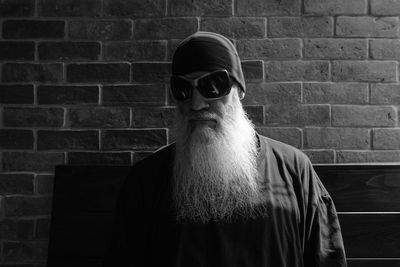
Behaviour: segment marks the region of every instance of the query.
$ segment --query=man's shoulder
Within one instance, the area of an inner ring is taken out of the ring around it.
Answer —
[[[299,149],[295,147],[285,143],[276,140],[265,136],[259,135],[260,139],[260,142],[264,142],[266,149],[267,156],[272,156],[279,160],[280,160],[286,163],[290,163],[296,165],[301,164],[299,165],[309,164],[310,161],[306,154]]]
[[[313,170],[313,166],[310,160],[304,152],[292,146],[267,137],[261,137],[260,139],[266,143],[266,157],[269,157],[268,161],[269,165],[267,168],[270,168],[281,174],[282,179],[295,188],[297,188],[295,191],[299,194],[301,192],[307,192],[307,187],[311,184],[320,185],[319,178]],[[305,189],[302,191],[297,191],[298,187]],[[326,189],[318,189],[322,191]]]

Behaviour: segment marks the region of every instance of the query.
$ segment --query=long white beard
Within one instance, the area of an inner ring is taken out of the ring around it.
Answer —
[[[207,112],[202,112],[201,116],[210,117],[217,119],[216,129],[203,125],[192,128],[187,117],[178,112],[176,120],[177,133],[176,152],[174,166],[174,201],[177,212],[178,221],[184,220],[205,222],[211,220],[230,220],[234,214],[239,214],[243,217],[252,216],[255,208],[262,198],[260,181],[257,169],[257,140],[253,124],[247,117],[237,96],[235,96],[232,104],[225,106],[220,112],[221,116]]]

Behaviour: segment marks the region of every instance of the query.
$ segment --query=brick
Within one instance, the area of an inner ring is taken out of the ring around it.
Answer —
[[[392,39],[373,39],[375,40],[370,40],[370,55],[371,59],[381,59],[396,60],[400,60],[400,40]]]
[[[14,174],[6,174],[2,173],[1,175],[0,173],[0,194],[33,194],[34,192],[34,178],[33,174],[20,174],[22,173]]]
[[[367,44],[367,40],[359,39],[348,39],[326,38],[320,38],[316,39],[304,39],[304,58],[309,59],[366,59],[368,52]]]
[[[387,150],[400,150],[400,129],[396,128],[392,128],[388,129],[373,129],[373,149],[375,149],[380,150],[378,149]]]
[[[63,77],[63,68],[61,64],[49,63],[4,63],[2,70],[2,82],[40,82],[44,83],[51,82],[58,82],[62,81]]]
[[[258,84],[248,84],[247,86],[246,95],[242,103],[249,104],[263,105],[268,104],[286,104],[293,103],[293,104],[301,102],[301,83],[260,83]]]
[[[278,38],[274,39],[244,39],[236,41],[236,45],[238,53],[241,59],[297,59],[301,57],[301,39],[288,38],[282,39]]]
[[[67,80],[70,82],[81,82],[102,83],[125,82],[129,82],[129,77],[130,65],[126,63],[79,63],[75,64],[71,64],[67,65]]]
[[[303,98],[305,103],[316,104],[322,104],[326,103],[337,104],[368,104],[368,96],[369,92],[367,83],[303,83]]]
[[[48,20],[44,21],[40,20],[7,20],[3,22],[3,37],[6,39],[27,39],[49,38],[53,39],[63,38],[65,34],[64,31],[65,23],[64,21]]]
[[[300,15],[300,0],[243,0],[236,2],[236,14],[240,16],[264,16],[285,15]]]
[[[167,138],[166,131],[161,129],[157,130],[104,130],[102,134],[102,149],[107,150],[119,150],[152,149],[156,149],[162,146],[167,144]]]
[[[98,104],[99,100],[99,90],[98,86],[71,86],[49,85],[45,85],[37,87],[37,100],[38,104],[58,104],[63,105],[94,104]]]
[[[246,82],[253,81],[262,81],[263,79],[263,61],[257,60],[259,61],[242,61],[241,65],[244,77]]]
[[[141,82],[147,83],[168,82],[170,78],[171,74],[171,63],[156,63],[150,62],[152,63],[132,63],[131,67],[132,71],[132,78],[134,82],[142,83]]]
[[[46,261],[48,245],[48,241],[34,241],[16,242],[4,241],[3,246],[3,258],[4,262],[30,261],[37,260]]]
[[[36,230],[35,236],[39,239],[43,239],[47,240],[49,239],[50,227],[50,219],[46,218],[40,218],[39,220],[38,218],[36,225],[37,225]]]
[[[395,82],[397,79],[397,63],[394,61],[334,61],[332,68],[332,79],[335,81],[345,81],[352,82],[356,81],[361,82]]]
[[[51,194],[53,193],[54,181],[54,175],[49,175],[44,174],[40,175],[37,175],[36,178],[36,188],[38,194]]]
[[[3,264],[0,266],[5,267],[46,267],[42,265],[26,264],[15,264],[11,263],[9,264]]]
[[[26,264],[15,264],[9,263],[11,264],[3,264],[0,266],[5,267],[46,267],[42,265]]]
[[[31,239],[33,238],[33,234],[34,224],[33,220],[17,220],[5,219],[0,221],[0,236],[1,234],[3,240],[24,240]]]
[[[37,131],[37,149],[40,150],[64,150],[62,149],[71,150],[83,149],[92,150],[99,150],[99,135],[98,131],[82,131],[64,130],[60,131],[42,130]]]
[[[164,18],[158,19],[141,19],[135,20],[133,34],[135,40],[142,39],[150,39],[148,40],[157,39],[155,40],[164,39],[182,39],[195,32],[198,30],[197,22],[197,18]]]
[[[330,163],[334,163],[334,151],[332,150],[303,150],[303,151],[309,158],[313,164]]]
[[[11,263],[9,264],[3,264],[2,267],[45,267],[44,265],[40,265],[28,264],[18,264],[16,265]]]
[[[397,115],[396,111],[394,107],[386,106],[370,106],[366,105],[360,106],[354,105],[345,105],[341,106],[332,106],[332,126],[337,126],[395,126],[397,121]]]
[[[371,87],[371,104],[389,104],[400,105],[400,84],[372,84]]]
[[[0,60],[34,60],[35,46],[34,42],[26,42],[6,41],[0,41]]]
[[[338,151],[336,152],[337,158],[337,163],[356,163],[377,162],[399,162],[400,160],[400,151]]]
[[[371,8],[371,14],[374,15],[386,15],[390,16],[391,15],[396,16],[400,14],[400,2],[396,0],[371,0],[370,4]]]
[[[97,20],[95,21],[73,21],[69,22],[69,37],[73,39],[94,40],[126,40],[131,38],[132,34],[132,20]]]
[[[54,167],[60,164],[64,164],[64,153],[55,153],[33,152],[3,152],[2,159],[2,163],[3,171],[22,171],[45,172],[54,172]]]
[[[121,105],[128,106],[145,105],[164,105],[166,101],[166,92],[165,88],[161,85],[124,85],[120,86],[103,86],[103,105]]]
[[[97,60],[100,55],[100,44],[96,42],[41,42],[38,46],[38,54],[40,60]]]
[[[99,17],[101,14],[101,1],[95,0],[38,0],[38,12],[39,16],[52,17]]]
[[[133,155],[133,164],[134,164],[138,162],[143,159],[144,159],[152,154],[154,152],[134,152]]]
[[[270,61],[265,64],[266,81],[327,81],[329,78],[329,61]]]
[[[330,116],[329,105],[298,105],[288,104],[284,105],[275,105],[267,106],[266,113],[266,124],[272,126],[328,126],[330,123]]]
[[[133,108],[132,113],[132,127],[137,128],[169,128],[173,127],[174,120],[175,114],[175,108],[171,107],[159,107],[157,108]]]
[[[173,0],[168,3],[169,11],[169,15],[174,16],[229,16],[233,15],[233,11],[232,7],[233,3],[232,4],[233,0],[195,0],[191,1],[185,0]]]
[[[29,108],[5,107],[3,113],[3,122],[5,126],[28,127],[60,127],[63,125],[64,115],[64,110],[61,108]]]
[[[82,107],[80,108],[71,108],[69,111],[69,121],[68,125],[72,128],[101,128],[124,127],[129,127],[130,123],[130,112],[129,108],[111,107]]]
[[[369,17],[356,17],[338,16],[336,23],[336,36],[357,37],[400,37],[399,18],[397,17],[383,17],[379,18]]]
[[[324,37],[333,35],[333,19],[330,17],[271,17],[268,21],[268,36],[275,37]]]
[[[243,107],[247,116],[252,122],[255,125],[262,125],[265,123],[264,114],[264,107],[260,105],[261,106],[245,106]]]
[[[28,216],[45,215],[49,214],[51,210],[51,206],[52,198],[51,196],[9,196],[4,198],[5,217]]]
[[[33,104],[34,98],[34,96],[33,85],[0,85],[0,104]]]
[[[104,56],[106,60],[117,60],[130,61],[153,60],[157,60],[161,61],[166,59],[166,41],[126,41],[124,42],[110,42],[106,43],[104,47],[105,51],[105,56]]]
[[[350,1],[346,0],[305,0],[304,5],[304,11],[306,14],[321,15],[358,15],[367,13],[367,0],[354,0]]]
[[[302,144],[302,134],[301,130],[297,128],[281,127],[262,127],[260,128],[256,128],[257,132],[262,135],[284,143],[288,144],[297,148],[301,148]]]
[[[25,130],[5,129],[0,129],[0,149],[33,149],[33,145],[34,141],[33,132],[30,130]]]
[[[305,129],[304,147],[312,149],[369,149],[371,145],[370,142],[370,130],[362,128],[318,128],[310,127]]]
[[[68,154],[69,164],[72,165],[131,165],[131,152],[69,152]]]
[[[128,1],[124,0],[104,0],[104,12],[105,16],[112,16],[121,17],[125,16],[132,17],[161,17],[165,15],[166,4],[166,0],[151,0],[147,1],[137,0],[132,0]]]
[[[35,0],[2,0],[0,3],[0,17],[26,17],[33,16],[34,14],[35,4]]]
[[[208,31],[220,33],[228,38],[242,39],[247,38],[261,38],[265,37],[265,20],[262,18],[240,18],[236,17],[224,18],[215,18],[207,17],[201,18],[200,25],[200,31]]]

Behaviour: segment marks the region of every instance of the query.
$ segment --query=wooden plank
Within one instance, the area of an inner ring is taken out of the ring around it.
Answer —
[[[392,259],[394,260],[388,259],[371,259],[361,260],[357,260],[347,259],[348,267],[378,267],[376,266],[383,267],[399,267],[400,265],[400,260]]]
[[[400,258],[400,214],[340,214],[339,216],[347,257],[352,258]]]
[[[395,211],[400,211],[400,165],[361,165],[344,165],[340,166],[334,165],[315,165],[315,169],[323,183],[332,197],[338,211],[364,211],[368,212],[371,211],[376,212],[382,211],[386,212]]]
[[[55,178],[53,202],[53,212],[68,212],[92,212],[96,213],[101,212],[111,212],[114,210],[116,198],[122,182],[129,172],[130,166],[57,166]]]

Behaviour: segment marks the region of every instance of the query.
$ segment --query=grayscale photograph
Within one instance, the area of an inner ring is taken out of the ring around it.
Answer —
[[[400,0],[0,0],[0,267],[400,267]]]

